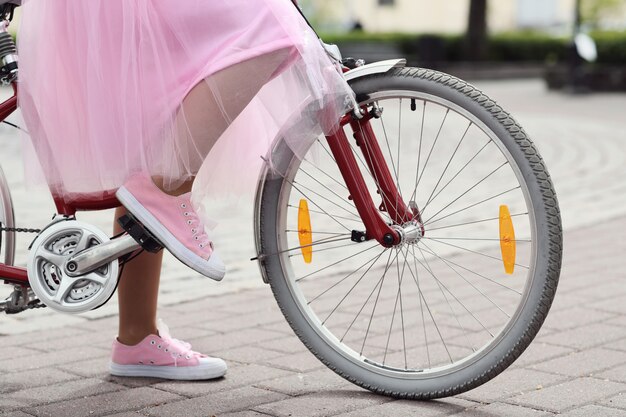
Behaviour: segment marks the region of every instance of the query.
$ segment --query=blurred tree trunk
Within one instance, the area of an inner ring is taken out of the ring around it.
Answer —
[[[470,6],[465,46],[465,59],[472,61],[477,61],[486,59],[487,53],[487,0],[470,0]]]

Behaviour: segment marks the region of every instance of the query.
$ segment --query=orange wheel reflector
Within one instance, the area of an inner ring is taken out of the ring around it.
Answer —
[[[307,202],[305,199],[301,199],[299,204],[298,217],[298,234],[301,252],[305,263],[312,263],[312,254],[313,250],[312,245],[312,239],[311,220]]]
[[[499,222],[500,244],[504,267],[507,274],[513,274],[514,270],[516,255],[516,245],[514,229],[510,213],[507,205],[501,205],[499,212]]]

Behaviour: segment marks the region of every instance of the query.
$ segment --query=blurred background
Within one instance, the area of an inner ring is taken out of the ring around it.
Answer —
[[[575,82],[581,88],[587,87],[597,90],[626,90],[626,73],[623,67],[626,62],[626,0],[451,0],[444,1],[410,0],[301,0],[301,5],[326,42],[339,44],[344,55],[362,58],[369,62],[401,56],[406,57],[410,65],[440,69],[462,78],[485,79],[520,77],[544,77],[551,88],[561,88]],[[580,62],[581,54],[594,65],[585,66]],[[574,39],[579,33],[578,44],[578,52],[572,49]]]

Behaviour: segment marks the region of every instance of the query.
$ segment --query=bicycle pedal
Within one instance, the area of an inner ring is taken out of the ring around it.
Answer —
[[[144,250],[152,253],[156,253],[163,249],[163,246],[158,239],[154,237],[150,231],[133,216],[129,213],[124,215],[117,220],[122,229],[128,233],[135,241],[141,245]]]

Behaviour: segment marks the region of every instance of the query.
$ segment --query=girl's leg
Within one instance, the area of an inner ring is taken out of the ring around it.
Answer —
[[[289,55],[289,49],[284,49],[236,65],[214,74],[193,88],[184,100],[176,119],[176,134],[179,145],[177,154],[180,163],[197,172],[204,158],[227,127],[243,110]],[[140,342],[148,335],[157,333],[156,324],[157,301],[163,252],[155,254],[145,252],[138,256],[125,266],[118,288],[119,312],[119,342],[126,345],[134,345]],[[181,195],[191,190],[193,178],[172,188],[172,182],[159,177],[153,177],[155,184],[161,189],[172,195]],[[115,220],[127,213],[122,207],[115,210]],[[120,233],[121,229],[115,221],[114,234]]]
[[[184,167],[184,171],[197,172],[212,148],[231,123],[244,109],[289,57],[291,49],[282,49],[234,65],[216,73],[198,83],[184,99],[175,119],[175,147],[173,152],[178,160],[173,164]],[[154,177],[154,182],[159,188],[172,195],[180,195],[191,190],[194,177],[180,185],[176,180]]]
[[[119,311],[119,326],[118,339],[120,343],[127,345],[135,345],[140,342],[148,335],[157,333],[156,318],[157,303],[163,250],[155,254],[147,252],[142,253],[126,265],[120,278],[118,289]],[[115,210],[115,219],[117,219],[127,213],[125,208],[121,207]],[[122,230],[115,220],[114,233],[119,234]]]

